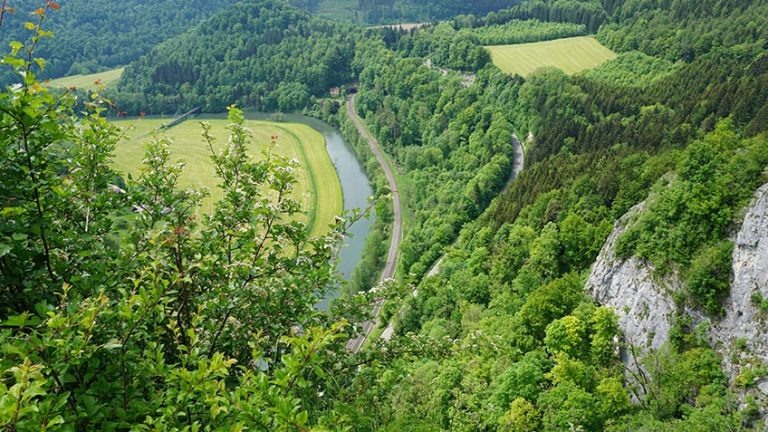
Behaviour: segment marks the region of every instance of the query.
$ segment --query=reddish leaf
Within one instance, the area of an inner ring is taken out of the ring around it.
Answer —
[[[55,8],[53,9],[58,10],[60,9],[58,4],[54,3],[50,3],[50,7]]]

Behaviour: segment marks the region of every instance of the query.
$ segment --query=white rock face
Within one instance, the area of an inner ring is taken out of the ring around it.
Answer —
[[[640,349],[638,353],[645,352],[647,348],[658,349],[667,341],[675,312],[675,307],[671,293],[681,288],[681,283],[675,275],[662,278],[652,275],[653,268],[643,261],[633,257],[624,261],[616,257],[614,251],[616,241],[624,231],[631,218],[642,210],[644,203],[640,203],[630,209],[628,213],[619,219],[598,256],[596,262],[586,283],[586,290],[600,304],[612,308],[619,317],[619,326],[623,332],[625,341]]]
[[[724,305],[726,313],[722,320],[713,322],[710,331],[711,344],[723,356],[723,366],[731,381],[747,367],[761,363],[768,366],[768,312],[753,304],[752,297],[756,291],[764,298],[768,298],[768,183],[759,188],[746,211],[741,229],[736,237],[732,259],[733,278],[730,293]],[[586,284],[586,291],[602,305],[612,307],[619,317],[619,327],[623,331],[625,341],[637,348],[638,358],[649,349],[658,349],[667,341],[676,309],[671,293],[684,289],[683,283],[675,273],[662,277],[652,275],[653,269],[646,263],[636,258],[621,261],[614,253],[616,240],[624,231],[631,218],[642,210],[644,203],[639,203],[618,221],[598,257]],[[768,378],[754,383],[761,400],[768,392]],[[708,318],[697,311],[687,309],[682,312],[691,317],[694,325]],[[631,359],[624,350],[621,357],[630,369],[634,369]]]
[[[713,326],[711,334],[714,344],[723,355],[725,372],[733,379],[740,371],[740,365],[732,363],[729,354],[740,351],[737,347],[737,341],[746,345],[747,350],[741,353],[741,358],[745,360],[749,358],[768,364],[768,312],[762,310],[752,302],[752,297],[755,292],[759,292],[763,298],[768,298],[768,183],[757,190],[746,212],[741,229],[736,238],[732,258],[733,279],[729,296],[724,304],[726,312],[725,317]],[[768,393],[768,379],[757,384],[764,393]]]

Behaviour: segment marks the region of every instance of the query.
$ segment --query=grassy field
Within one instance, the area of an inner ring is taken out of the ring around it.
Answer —
[[[338,176],[327,153],[323,136],[307,125],[288,123],[279,124],[262,121],[246,120],[245,126],[253,131],[252,154],[255,158],[263,157],[261,152],[271,140],[270,136],[278,136],[275,153],[300,160],[300,167],[297,171],[298,182],[292,197],[300,201],[306,214],[299,218],[312,227],[312,235],[318,235],[326,232],[335,215],[342,214],[343,200]],[[218,188],[208,147],[201,136],[200,121],[206,121],[212,125],[211,132],[217,139],[216,152],[227,144],[228,132],[225,128],[227,119],[195,119],[185,121],[163,133],[173,141],[171,161],[183,160],[185,164],[179,187],[197,189],[208,188],[212,194],[202,202],[201,213],[211,213],[215,202],[222,198],[222,191]],[[145,119],[137,122],[127,133],[127,139],[118,144],[115,153],[114,168],[137,178],[144,153],[144,144],[151,139],[150,133],[172,119]],[[120,120],[120,126],[128,124]]]
[[[101,85],[108,86],[112,83],[117,81],[125,68],[118,68],[107,71],[86,75],[75,75],[51,80],[47,85],[52,88],[62,87],[66,88],[75,87],[79,89],[97,91],[98,87],[95,82],[99,81]]]
[[[494,46],[485,46],[490,53],[494,64],[506,73],[526,76],[538,68],[552,66],[559,68],[568,74],[573,74],[582,70],[592,68],[608,60],[616,58],[616,54],[591,37],[574,37],[549,41],[525,44]]]

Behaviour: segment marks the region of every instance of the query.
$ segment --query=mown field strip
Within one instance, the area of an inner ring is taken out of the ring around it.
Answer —
[[[339,179],[325,148],[325,141],[322,135],[307,125],[284,123],[279,124],[262,121],[246,120],[245,126],[253,132],[251,153],[255,159],[264,158],[262,152],[271,141],[271,136],[277,136],[277,143],[272,152],[299,161],[300,166],[296,173],[297,181],[292,197],[301,202],[305,214],[297,217],[311,226],[312,236],[325,233],[334,216],[342,213],[343,199]],[[211,193],[202,203],[200,214],[212,213],[215,203],[224,196],[218,186],[218,180],[214,175],[214,167],[210,157],[210,150],[201,135],[200,120],[211,124],[211,134],[217,139],[213,150],[218,151],[226,145],[229,133],[225,128],[229,121],[222,119],[196,119],[183,122],[163,133],[173,141],[171,161],[183,160],[185,164],[182,175],[179,180],[179,187],[197,189],[208,188]],[[128,133],[128,139],[119,144],[115,153],[114,168],[137,178],[144,154],[144,144],[152,139],[150,133],[169,121],[169,119],[143,119],[134,125]]]
[[[550,66],[559,68],[569,75],[582,70],[592,68],[608,60],[616,58],[616,54],[591,37],[574,37],[549,41],[525,44],[492,46],[485,47],[490,53],[494,64],[506,73],[526,76],[538,68]]]
[[[46,85],[52,88],[68,88],[75,87],[79,89],[97,91],[100,86],[108,86],[118,80],[123,72],[124,68],[118,68],[107,71],[86,75],[75,75],[56,79],[49,81]],[[99,81],[99,85],[94,84]]]
[[[340,215],[343,209],[343,196],[338,176],[326,149],[324,139],[317,140],[315,136],[319,133],[307,125],[293,124],[290,128],[277,126],[282,132],[283,136],[290,137],[294,142],[303,143],[297,147],[301,153],[302,166],[306,166],[310,168],[309,182],[314,193],[304,208],[312,209],[308,223],[313,227],[312,235],[319,235],[327,231],[329,225],[333,220],[335,216]]]

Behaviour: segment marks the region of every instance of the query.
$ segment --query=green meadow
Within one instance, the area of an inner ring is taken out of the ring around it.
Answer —
[[[293,197],[301,203],[306,213],[298,218],[311,227],[312,235],[324,234],[335,216],[341,214],[343,207],[343,199],[339,179],[326,150],[324,137],[309,126],[291,123],[276,123],[246,119],[245,126],[253,132],[251,153],[254,158],[264,158],[262,151],[268,148],[272,136],[278,136],[272,152],[300,162]],[[171,162],[183,161],[185,165],[178,187],[194,189],[208,188],[211,194],[203,202],[199,213],[206,214],[213,212],[215,202],[222,198],[222,192],[217,186],[218,180],[214,175],[214,168],[209,147],[201,135],[202,129],[200,121],[211,123],[211,133],[216,139],[214,150],[218,153],[226,144],[230,132],[225,128],[229,121],[222,119],[198,119],[187,120],[159,134],[172,140]],[[136,178],[140,173],[141,162],[144,156],[144,144],[153,139],[151,134],[173,119],[146,118],[133,122],[117,121],[120,126],[130,126],[126,133],[126,138],[117,145],[113,167],[124,174],[129,174]]]
[[[506,73],[526,76],[535,70],[542,67],[557,67],[569,75],[583,70],[592,68],[608,60],[614,59],[617,55],[593,38],[585,36],[533,43],[512,45],[488,46],[484,47],[490,52],[494,64]]]
[[[119,79],[124,69],[123,67],[97,73],[85,75],[74,75],[51,80],[46,84],[52,88],[68,88],[75,87],[79,89],[96,91],[102,86],[107,87]],[[99,81],[99,85],[95,83]]]

